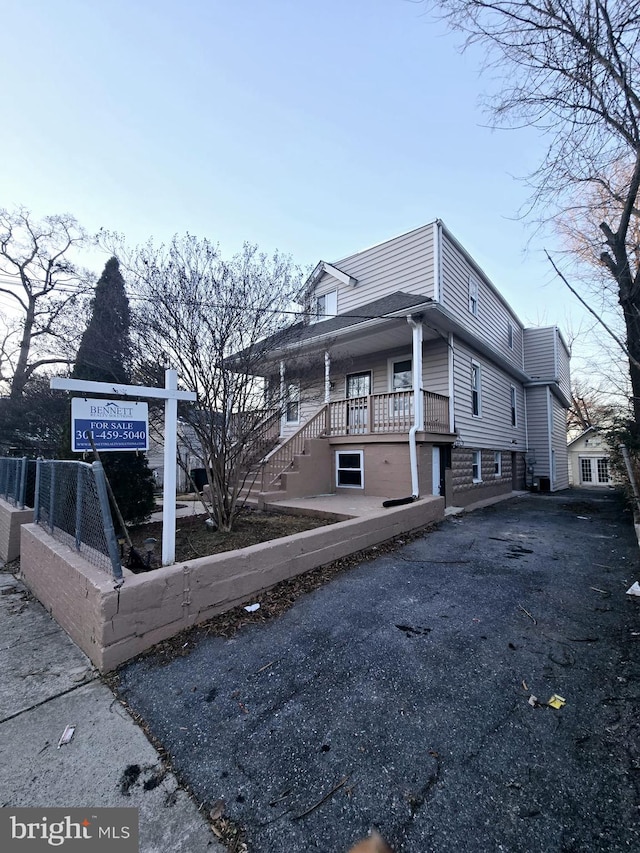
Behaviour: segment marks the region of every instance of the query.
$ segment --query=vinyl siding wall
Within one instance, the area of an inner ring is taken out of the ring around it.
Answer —
[[[504,450],[523,450],[525,446],[524,390],[520,384],[490,362],[454,338],[454,378],[455,424],[465,448]],[[471,371],[472,360],[481,366],[481,417],[472,416]],[[511,385],[516,388],[517,410],[517,427],[511,427]],[[514,438],[518,444],[511,444]]]
[[[556,330],[557,342],[557,375],[559,379],[560,388],[567,398],[571,398],[570,362],[570,356],[565,346],[559,331]]]
[[[526,373],[533,379],[551,380],[557,378],[558,374],[555,351],[555,340],[557,333],[556,327],[546,327],[544,328],[528,328],[524,330],[524,364]]]
[[[442,286],[441,301],[455,316],[462,326],[496,349],[499,353],[518,367],[522,369],[523,335],[523,328],[514,314],[510,312],[486,278],[473,266],[444,232],[442,238]],[[469,281],[471,275],[478,284],[478,311],[476,317],[469,311]],[[508,328],[510,323],[513,329],[513,348],[508,347]]]
[[[527,403],[529,450],[535,453],[536,462],[534,468],[534,477],[544,476],[550,477],[549,413],[548,402],[549,391],[546,386],[526,388]]]
[[[555,452],[556,465],[555,466],[556,478],[552,485],[553,490],[568,488],[569,484],[568,475],[568,456],[566,438],[566,410],[553,395],[551,395],[552,413],[552,448]]]
[[[420,228],[348,257],[331,263],[345,273],[357,279],[357,285],[345,285],[326,273],[321,276],[315,287],[315,294],[319,295],[336,288],[338,292],[337,313],[342,314],[353,312],[363,305],[398,291],[414,294],[421,294],[433,298],[434,292],[433,223]]]

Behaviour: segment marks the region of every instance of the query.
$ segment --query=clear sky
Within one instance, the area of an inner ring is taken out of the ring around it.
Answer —
[[[455,38],[410,0],[71,0],[3,0],[0,45],[1,112],[2,118],[0,206],[26,205],[36,216],[69,211],[91,232],[103,227],[124,233],[130,243],[188,232],[218,241],[224,254],[232,254],[247,239],[268,251],[278,248],[303,266],[332,260],[441,217],[508,299],[523,321],[565,324],[569,306],[577,305],[540,256],[544,244],[532,231],[514,217],[528,196],[526,188],[517,178],[534,168],[544,150],[534,130],[491,131],[478,103],[491,81],[479,75],[480,54],[460,55]]]

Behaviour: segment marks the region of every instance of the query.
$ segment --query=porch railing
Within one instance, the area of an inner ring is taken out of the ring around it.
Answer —
[[[328,407],[325,403],[315,414],[281,445],[266,456],[262,464],[261,491],[266,491],[276,484],[281,474],[285,472],[292,464],[295,456],[303,453],[305,440],[316,438],[327,434],[328,426],[327,418],[328,414]]]
[[[365,434],[407,433],[413,424],[413,392],[408,390],[350,398],[329,403],[329,421],[328,434],[332,436]],[[423,390],[425,432],[446,433],[450,432],[449,421],[449,401],[448,397]]]

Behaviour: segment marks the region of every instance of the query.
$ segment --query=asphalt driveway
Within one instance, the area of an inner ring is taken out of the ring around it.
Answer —
[[[614,491],[522,497],[453,519],[381,556],[366,561],[300,600],[280,618],[241,630],[233,639],[204,638],[189,655],[164,663],[150,655],[120,669],[120,692],[171,755],[175,770],[207,806],[224,798],[226,815],[244,829],[248,849],[257,853],[340,853],[375,824],[397,853],[523,851],[640,851],[640,602],[624,592],[640,576],[638,548],[630,519]],[[558,710],[545,704],[554,693],[567,700]]]

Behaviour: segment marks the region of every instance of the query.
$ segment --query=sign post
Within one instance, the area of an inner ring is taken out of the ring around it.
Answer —
[[[50,384],[51,389],[111,395],[124,398],[164,399],[165,403],[164,447],[163,528],[162,553],[162,565],[172,564],[175,559],[177,432],[177,401],[194,401],[198,398],[195,392],[177,390],[177,371],[168,368],[165,372],[165,388],[158,388],[130,385],[113,385],[109,383],[51,377]],[[138,449],[134,447],[126,448],[101,446],[94,434],[105,432],[104,442],[126,441],[138,442],[144,439],[130,437],[134,433],[140,433],[140,429],[125,429],[117,425],[111,428],[97,428],[85,427],[93,432],[99,450]],[[131,409],[136,404],[128,399],[120,405],[114,400],[86,400],[88,404],[117,403],[111,410],[115,417],[94,417],[93,422],[116,424],[120,421],[127,424],[141,423],[137,418],[128,417],[122,412],[122,418],[117,417],[117,409]],[[148,449],[148,430],[145,430],[145,441]],[[117,438],[107,437],[109,433],[118,433]],[[120,436],[120,432],[130,434],[125,438]],[[86,448],[73,446],[74,451]],[[87,450],[91,449],[87,438]],[[82,414],[82,406],[77,411]],[[86,401],[73,401],[80,404]],[[85,420],[81,416],[78,421]]]

